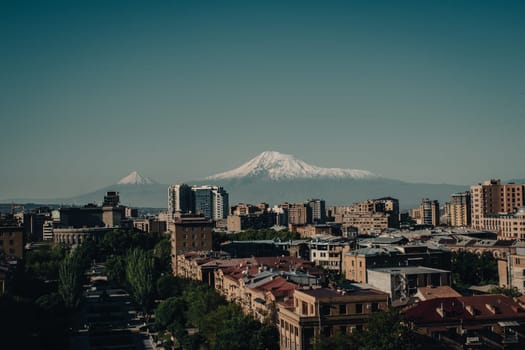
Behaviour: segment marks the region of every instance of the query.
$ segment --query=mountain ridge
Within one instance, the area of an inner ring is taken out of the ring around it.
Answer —
[[[236,179],[248,177],[260,177],[275,181],[284,180],[318,178],[348,178],[359,179],[380,177],[367,170],[338,168],[324,168],[309,164],[295,157],[295,156],[274,151],[265,151],[236,168],[225,172],[219,173],[207,177],[203,180],[219,180]]]

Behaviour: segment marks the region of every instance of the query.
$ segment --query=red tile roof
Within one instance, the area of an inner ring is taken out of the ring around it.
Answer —
[[[510,318],[525,321],[525,310],[520,305],[510,298],[501,294],[495,294],[491,295],[480,295],[464,297],[438,298],[420,302],[413,307],[405,311],[404,314],[407,319],[417,324],[438,323],[444,322],[493,321],[497,321]]]

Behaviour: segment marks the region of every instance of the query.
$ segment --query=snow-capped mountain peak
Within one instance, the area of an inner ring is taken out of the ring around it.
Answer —
[[[336,168],[324,168],[308,164],[292,155],[279,153],[274,151],[265,151],[236,169],[213,175],[206,178],[208,180],[230,179],[257,176],[266,177],[272,180],[295,179],[320,178],[353,178],[357,179],[372,178],[377,178],[378,176],[368,171],[364,170]]]
[[[117,184],[122,185],[139,185],[152,184],[156,184],[157,182],[148,177],[142,175],[136,171],[132,171],[132,172],[118,181]]]

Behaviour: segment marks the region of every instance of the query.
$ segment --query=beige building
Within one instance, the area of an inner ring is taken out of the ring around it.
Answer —
[[[384,213],[348,213],[343,215],[342,219],[342,223],[344,227],[352,227],[356,228],[359,234],[379,234],[384,231],[388,228],[388,215]]]
[[[525,294],[525,248],[517,248],[515,254],[511,254],[506,257],[503,257],[498,260],[498,264],[499,284],[501,287],[510,288],[516,287],[520,293]]]
[[[369,289],[360,285],[354,285],[353,289],[346,291],[340,291],[324,288],[305,290],[295,290],[291,299],[278,305],[278,328],[280,339],[279,343],[282,350],[295,350],[312,349],[317,338],[321,336],[328,337],[337,334],[350,334],[355,330],[365,329],[370,315],[375,312],[386,311],[388,307],[388,294],[374,289]]]
[[[288,214],[288,225],[304,225],[312,223],[312,211],[308,204],[302,203],[285,203],[280,205],[280,208],[287,210]]]
[[[182,216],[175,218],[174,222],[170,223],[169,227],[171,234],[172,269],[174,274],[177,275],[177,256],[190,251],[207,251],[212,250],[212,230],[214,226],[213,222],[202,217],[198,216]]]
[[[525,184],[501,184],[501,180],[490,180],[480,184],[471,186],[472,227],[476,229],[496,231],[500,239],[525,239],[525,215],[516,215],[525,204],[524,198],[525,190]]]
[[[427,198],[424,198],[421,203],[420,208],[421,216],[421,220],[420,224],[427,225],[440,226],[440,211],[439,202],[436,200],[431,200]]]
[[[456,193],[451,195],[450,210],[450,226],[459,227],[465,227],[470,226],[471,222],[471,201],[470,192],[463,192],[461,193]]]

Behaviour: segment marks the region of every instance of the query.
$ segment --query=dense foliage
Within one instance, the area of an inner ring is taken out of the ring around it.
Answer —
[[[416,342],[408,328],[405,325],[403,317],[399,310],[392,308],[385,312],[377,312],[370,315],[367,330],[357,331],[348,335],[342,334],[338,334],[328,337],[320,337],[315,345],[315,350],[352,350],[356,349],[373,350],[377,349],[392,350],[397,350],[412,349],[416,348]]]
[[[213,290],[202,284],[192,281],[171,277],[171,282],[165,279],[164,286],[174,286],[169,292],[170,296],[159,304],[155,311],[155,317],[156,327],[160,330],[167,329],[176,337],[183,348],[195,348],[201,346],[211,349],[278,349],[277,341],[278,337],[276,328],[268,324],[262,324],[245,315],[236,304],[229,304]],[[198,330],[198,334],[190,335],[190,330]]]
[[[454,287],[461,291],[463,291],[470,286],[475,285],[498,284],[498,275],[497,260],[488,252],[478,255],[473,253],[462,251],[452,253],[452,266],[451,270]]]

